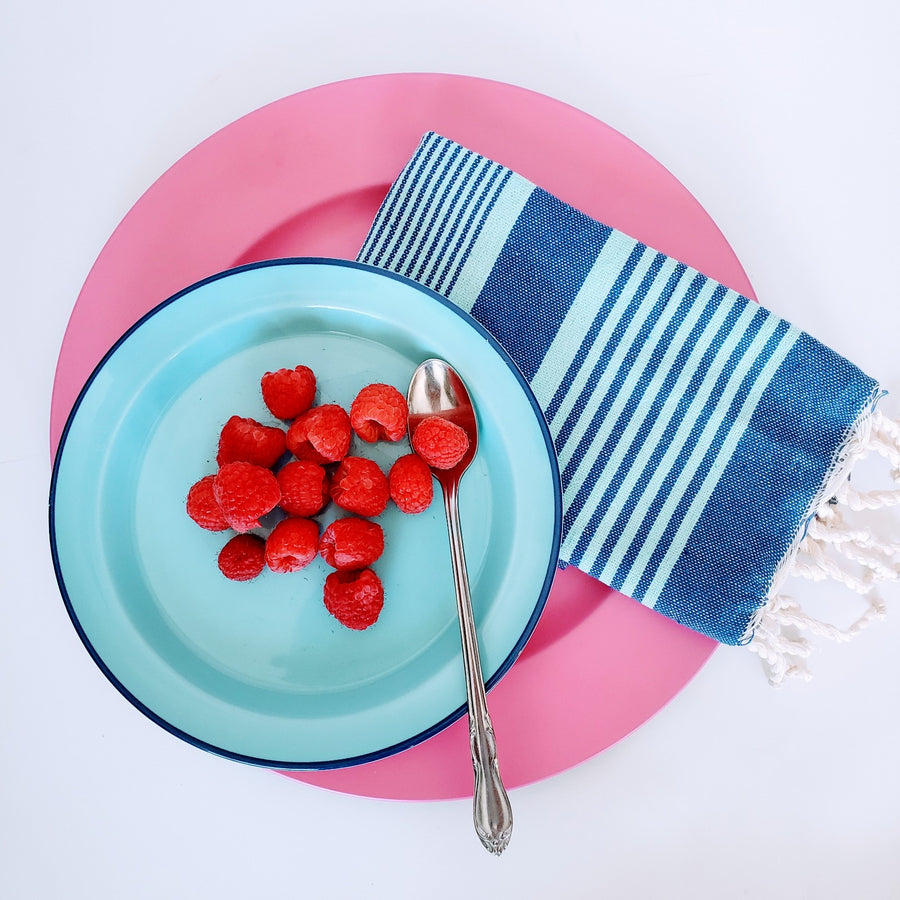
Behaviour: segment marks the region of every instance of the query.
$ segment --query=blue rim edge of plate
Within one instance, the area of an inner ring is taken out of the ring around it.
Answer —
[[[326,257],[285,257],[246,264],[223,270],[187,286],[149,310],[127,329],[102,357],[80,391],[66,420],[53,461],[49,498],[49,540],[55,576],[69,617],[84,646],[96,665],[116,689],[136,708],[153,722],[174,736],[200,749],[231,760],[267,768],[302,771],[319,771],[344,768],[376,761],[406,750],[438,734],[462,716],[467,711],[467,704],[462,705],[432,726],[411,737],[379,750],[344,759],[306,762],[272,760],[255,757],[218,747],[194,736],[167,721],[148,707],[122,684],[96,651],[81,625],[66,587],[59,559],[55,526],[55,500],[60,461],[71,426],[83,400],[99,373],[122,344],[149,319],[184,296],[205,285],[243,271],[281,265],[326,265],[357,269],[393,279],[417,290],[456,314],[489,344],[515,376],[534,411],[545,445],[553,479],[554,509],[553,541],[547,569],[537,602],[526,626],[510,653],[486,683],[486,690],[490,691],[506,673],[518,657],[533,632],[542,613],[557,569],[562,525],[562,506],[561,485],[555,448],[543,414],[529,386],[517,366],[498,342],[480,323],[443,296],[410,279],[378,267],[353,261]]]

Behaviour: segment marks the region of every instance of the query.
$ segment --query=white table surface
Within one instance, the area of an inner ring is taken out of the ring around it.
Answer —
[[[11,898],[472,897],[888,898],[900,896],[900,588],[884,591],[894,615],[845,646],[826,645],[812,658],[815,680],[772,690],[750,652],[722,647],[675,701],[614,748],[563,774],[511,792],[517,824],[511,847],[500,860],[485,854],[472,833],[468,801],[417,803],[377,801],[332,793],[206,754],[158,729],[121,698],[90,661],[68,620],[53,576],[47,541],[48,417],[53,374],[66,323],[89,268],[119,220],[156,177],[210,133],[265,103],[316,85],[357,75],[404,71],[439,71],[488,77],[531,88],[578,106],[626,134],[667,166],[707,208],[737,252],[762,302],[848,356],[900,393],[896,268],[900,229],[899,6],[889,0],[745,2],[459,0],[441,7],[395,0],[333,2],[202,0],[137,4],[108,0],[6,0],[0,30],[3,289],[2,366],[0,715],[0,897]],[[849,620],[858,602],[824,587],[825,603]],[[887,411],[900,414],[900,401],[890,396]]]

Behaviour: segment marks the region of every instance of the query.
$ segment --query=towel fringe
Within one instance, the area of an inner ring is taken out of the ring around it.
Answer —
[[[900,506],[900,423],[891,420],[874,407],[874,401],[860,418],[845,441],[839,464],[829,476],[809,519],[806,531],[785,557],[773,581],[768,600],[750,623],[743,642],[762,659],[770,684],[780,687],[787,678],[811,679],[806,662],[813,649],[808,636],[840,642],[849,641],[872,622],[886,618],[886,606],[877,591],[878,584],[900,580],[900,543],[879,538],[870,528],[848,524],[845,520],[845,511],[860,512]],[[849,627],[842,628],[814,617],[805,611],[795,599],[783,591],[784,581],[793,575],[813,581],[834,580],[867,600],[865,609]],[[887,459],[896,488],[863,492],[850,487],[850,475],[856,463],[873,452]]]

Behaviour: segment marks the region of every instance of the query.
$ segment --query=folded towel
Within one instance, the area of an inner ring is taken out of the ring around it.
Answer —
[[[574,209],[511,170],[434,133],[427,134],[387,194],[357,259],[418,281],[466,310],[492,333],[520,367],[546,417],[558,454],[564,501],[561,565],[570,564],[683,624],[727,644],[749,643],[769,665],[772,681],[803,672],[807,646],[797,627],[837,636],[857,631],[884,608],[872,589],[877,581],[898,577],[900,548],[844,524],[840,508],[900,503],[898,490],[861,495],[849,487],[849,469],[861,455],[875,449],[900,473],[900,429],[875,407],[884,389],[852,363],[756,303],[686,265]],[[865,612],[847,633],[806,616],[780,590],[790,572],[838,578],[871,600]],[[850,559],[863,565],[858,577],[843,563]],[[826,548],[842,550],[840,562]]]

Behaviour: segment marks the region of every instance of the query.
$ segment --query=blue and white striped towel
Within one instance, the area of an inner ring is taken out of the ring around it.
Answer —
[[[390,190],[357,259],[418,281],[453,301],[488,329],[516,361],[544,412],[558,452],[564,500],[562,564],[571,564],[683,624],[728,644],[747,643],[755,634],[771,638],[759,651],[785,674],[803,643],[785,649],[784,626],[800,622],[795,610],[777,593],[778,581],[801,550],[816,553],[808,528],[837,490],[849,491],[843,465],[869,445],[897,445],[895,428],[874,409],[883,389],[861,370],[802,331],[720,283],[569,206],[507,168],[434,133],[428,133]],[[859,584],[871,585],[874,563]],[[878,615],[880,600],[867,612]]]

